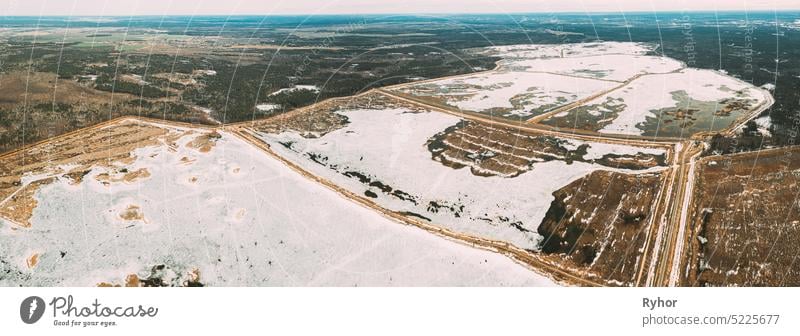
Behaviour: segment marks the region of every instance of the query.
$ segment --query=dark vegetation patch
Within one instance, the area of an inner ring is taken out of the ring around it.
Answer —
[[[567,267],[583,272],[588,272],[603,279],[619,281],[624,284],[632,284],[638,264],[642,258],[640,249],[645,242],[645,233],[650,227],[651,212],[662,182],[660,174],[648,174],[632,175],[602,171],[596,171],[554,192],[554,199],[537,230],[542,239],[539,246],[541,253],[562,259],[567,262]]]
[[[655,155],[640,152],[634,155],[608,154],[599,159],[585,159],[590,144],[571,145],[570,140],[544,135],[530,135],[514,129],[471,121],[460,121],[456,125],[449,127],[428,140],[427,147],[431,153],[432,159],[454,169],[469,167],[473,174],[479,176],[493,176],[514,177],[533,169],[537,163],[560,160],[568,164],[576,161],[600,164],[612,168],[639,170],[665,165],[666,155]]]

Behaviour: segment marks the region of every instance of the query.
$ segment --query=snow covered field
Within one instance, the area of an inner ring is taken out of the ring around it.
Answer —
[[[499,62],[500,68],[513,69],[517,71],[544,72],[622,82],[633,79],[636,75],[668,73],[679,70],[685,67],[682,62],[666,57],[645,55],[656,50],[656,46],[642,43],[614,42],[597,42],[554,45],[527,45],[505,46],[486,48],[485,53],[503,59]]]
[[[714,116],[715,110],[722,109],[725,105],[724,100],[732,99],[750,101],[750,105],[754,107],[768,100],[768,93],[742,81],[711,70],[686,69],[676,73],[641,77],[625,87],[587,103],[587,105],[597,104],[611,98],[622,103],[626,106],[611,123],[602,128],[599,132],[636,135],[643,134],[649,125],[645,125],[649,118],[657,117],[656,111],[669,108],[688,109],[698,109],[693,117],[699,119],[695,122],[700,127],[708,125],[706,130],[720,129],[730,126],[731,122],[746,111],[732,111],[731,115]],[[701,107],[703,102],[711,105],[711,111]],[[676,99],[676,93],[686,94],[682,99]],[[665,127],[668,125],[658,125],[653,127]]]
[[[476,176],[467,169],[453,169],[433,160],[425,144],[433,136],[461,120],[453,116],[435,112],[411,112],[403,108],[381,110],[357,109],[339,111],[350,120],[347,126],[318,138],[305,138],[293,132],[277,134],[259,133],[260,137],[282,156],[300,165],[317,176],[321,176],[352,192],[368,196],[383,207],[438,224],[455,231],[508,242],[525,249],[537,250],[540,238],[537,229],[553,200],[553,192],[597,169],[625,171],[583,162],[568,163],[558,160],[535,163],[531,170],[513,178]],[[608,153],[657,152],[654,150],[635,150],[626,146],[591,144],[599,149],[589,149],[592,156],[602,156],[597,150]]]
[[[166,283],[183,284],[195,274],[203,284],[214,286],[328,286],[453,285],[485,286],[554,285],[551,281],[499,254],[471,248],[389,220],[374,212],[349,201],[332,191],[295,173],[279,162],[232,135],[223,133],[210,150],[199,150],[187,145],[200,135],[196,132],[180,137],[175,144],[146,147],[135,150],[136,160],[130,163],[116,163],[108,167],[96,167],[77,184],[62,178],[39,189],[30,228],[22,228],[0,220],[0,286],[93,286],[100,283],[123,284],[128,275],[135,274],[142,280],[158,272]],[[113,180],[121,172],[133,172],[142,169],[150,174],[131,182]],[[399,134],[384,143],[398,145],[403,144],[403,135]]]
[[[666,73],[682,69],[683,63],[664,57],[644,56],[655,47],[649,45],[634,43],[604,42],[557,45],[527,45],[494,47],[485,49],[480,52],[502,58],[497,70],[466,76],[462,76],[401,86],[397,91],[469,111],[504,117],[528,119],[582,99],[600,94],[616,87],[621,83],[642,74],[655,73]]]
[[[542,44],[518,45],[498,46],[486,48],[486,53],[508,59],[560,58],[563,57],[578,57],[598,55],[620,54],[627,55],[644,55],[654,50],[655,46],[644,43],[626,42],[590,42],[588,43],[558,44]]]
[[[602,133],[637,135],[688,136],[697,132],[718,130],[728,127],[750,109],[770,100],[768,88],[763,90],[720,72],[688,68],[681,62],[667,57],[646,55],[657,51],[657,46],[638,43],[609,42],[555,45],[529,45],[494,47],[484,51],[490,55],[501,57],[500,68],[518,71],[544,72],[630,83],[583,104],[586,108],[558,113],[543,123],[556,126],[595,130]]]
[[[396,92],[416,97],[425,102],[501,117],[526,120],[562,108],[558,113],[537,121],[554,127],[581,129],[614,134],[679,137],[705,131],[713,131],[727,128],[745,114],[771,100],[768,89],[761,89],[717,71],[688,68],[681,61],[658,55],[658,45],[627,42],[595,42],[568,44],[499,46],[482,49],[479,53],[501,58],[496,70],[476,74],[408,84],[394,88]],[[581,106],[563,107],[579,101]]]
[[[438,100],[462,110],[477,112],[498,116],[527,118],[538,115],[563,105],[571,103],[583,97],[612,88],[616,85],[611,82],[541,73],[532,73],[501,70],[501,71],[481,73],[466,77],[458,77],[416,85],[400,91],[415,96]]]
[[[594,78],[622,82],[632,79],[638,75],[667,73],[681,69],[685,66],[679,61],[667,57],[632,55],[611,54],[576,57],[530,59],[501,61],[501,65],[515,69],[536,72],[547,72],[579,77]]]

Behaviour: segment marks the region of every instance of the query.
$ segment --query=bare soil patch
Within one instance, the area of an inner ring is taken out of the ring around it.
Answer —
[[[650,226],[658,192],[663,181],[663,174],[645,174],[633,175],[601,171],[597,171],[555,192],[553,201],[538,231],[544,238],[541,244],[541,254],[560,260],[561,267],[589,277],[612,282],[623,285],[632,285],[636,275],[637,265],[642,257],[642,248],[646,241],[646,234]]]
[[[96,179],[104,184],[119,183],[131,183],[150,176],[149,172],[146,168],[130,169],[126,167],[135,161],[133,154],[134,149],[166,143],[171,144],[185,132],[151,125],[128,119],[121,120],[61,136],[25,149],[0,156],[0,217],[23,227],[29,227],[33,211],[38,206],[34,196],[41,187],[63,178],[73,184],[81,183],[94,167],[104,167],[108,172],[97,175]],[[25,176],[36,179],[25,183]]]
[[[688,254],[689,274],[684,281],[687,286],[800,286],[800,271],[797,251],[800,247],[800,215],[797,203],[800,190],[800,151],[796,148],[786,149],[708,158],[698,163],[698,175],[690,216],[691,234]]]

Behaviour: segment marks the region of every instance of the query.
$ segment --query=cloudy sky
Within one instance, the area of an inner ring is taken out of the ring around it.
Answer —
[[[191,15],[216,14],[228,15],[235,14],[359,14],[382,13],[501,13],[524,12],[617,12],[643,11],[750,10],[777,10],[800,9],[800,0],[595,0],[395,0],[391,1],[381,0],[1,0],[0,5],[0,16],[19,15],[67,15],[71,16],[92,15],[170,15],[187,14]]]

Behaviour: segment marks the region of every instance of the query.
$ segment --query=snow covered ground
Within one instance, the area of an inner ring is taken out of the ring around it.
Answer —
[[[521,117],[525,119],[573,102],[581,98],[607,90],[617,85],[612,82],[542,73],[501,70],[481,73],[465,77],[457,77],[419,84],[400,89],[400,91],[411,95],[439,100],[447,104],[464,110],[506,117]]]
[[[665,154],[665,150],[651,148],[637,147],[620,145],[595,142],[585,142],[573,139],[569,141],[576,147],[582,144],[588,144],[587,152],[584,158],[590,160],[595,159],[599,159],[608,154],[623,155],[627,155],[646,154],[661,155]]]
[[[480,53],[500,58],[498,69],[476,74],[410,84],[393,89],[399,92],[464,110],[517,119],[529,119],[581,100],[583,106],[560,112],[540,122],[561,127],[586,129],[606,133],[633,135],[688,136],[697,132],[712,131],[727,128],[744,113],[770,99],[769,94],[770,86],[761,89],[717,71],[688,68],[681,61],[658,55],[658,45],[628,42],[593,42],[591,43],[498,46],[482,49]]]
[[[523,45],[485,48],[482,53],[501,58],[498,69],[482,73],[412,84],[398,88],[399,92],[437,101],[464,110],[506,117],[516,117],[525,119],[548,112],[557,108],[604,92],[617,87],[621,83],[643,74],[668,73],[683,68],[683,63],[666,57],[645,56],[656,47],[647,44],[614,42],[602,42],[555,45]]]
[[[682,69],[684,65],[678,61],[667,57],[632,55],[611,54],[607,55],[600,55],[576,57],[531,59],[501,61],[501,65],[511,68],[528,71],[548,72],[580,77],[595,78],[623,82],[631,79],[638,75],[666,73]]]
[[[577,57],[599,55],[621,54],[626,55],[644,55],[651,51],[655,50],[655,46],[645,43],[623,42],[590,42],[588,43],[558,44],[539,44],[498,46],[487,48],[486,53],[508,59],[558,58],[565,57]]]
[[[278,104],[275,104],[264,103],[256,105],[256,109],[261,112],[269,112],[280,109],[282,106]]]
[[[615,170],[604,166],[575,161],[570,164],[557,160],[533,164],[533,169],[513,178],[476,176],[467,169],[453,169],[433,160],[425,143],[433,136],[461,121],[454,116],[435,112],[411,112],[402,108],[380,110],[360,109],[339,111],[349,119],[347,127],[329,133],[319,138],[305,138],[295,133],[270,134],[262,133],[260,137],[282,156],[352,192],[374,198],[375,202],[386,208],[430,221],[455,231],[508,242],[521,248],[536,250],[540,239],[537,229],[553,201],[553,192],[597,169]],[[602,151],[620,153],[637,152],[627,146],[594,144]],[[590,154],[598,157],[602,154],[590,148]]]
[[[697,107],[690,104],[683,104],[675,99],[674,92],[685,92],[691,100],[713,103],[732,98],[750,100],[754,101],[753,106],[757,105],[768,100],[767,93],[749,84],[732,77],[711,70],[691,69],[685,69],[677,73],[641,77],[624,87],[587,103],[587,105],[598,104],[611,98],[622,102],[625,106],[621,113],[609,124],[598,132],[606,133],[627,134],[638,135],[644,133],[642,124],[646,122],[648,117],[656,117],[654,111],[673,107],[692,108]],[[706,114],[697,117],[711,118],[714,111],[699,111]],[[730,125],[720,121],[716,128],[723,128]],[[716,108],[722,108],[723,104],[719,104]]]
[[[154,266],[165,265],[166,281],[179,285],[194,270],[199,271],[201,283],[214,286],[323,286],[460,285],[481,286],[554,285],[551,281],[496,253],[471,248],[389,220],[295,173],[279,162],[226,132],[209,152],[186,147],[199,133],[181,137],[175,146],[162,145],[137,149],[135,162],[108,167],[96,167],[76,185],[63,178],[39,189],[30,228],[20,228],[0,220],[0,286],[93,286],[102,282],[121,284],[129,273],[146,279]],[[132,182],[115,182],[105,185],[96,178],[101,174],[122,171],[146,169],[151,175]],[[398,147],[405,142],[402,133],[381,143]],[[30,267],[30,258],[35,255],[38,260]]]
[[[766,136],[770,136],[771,134],[771,130],[772,122],[771,118],[768,114],[767,116],[764,116],[754,119],[754,121],[758,127],[758,131],[761,135]]]
[[[320,90],[317,86],[313,85],[295,85],[289,88],[283,88],[269,94],[269,96],[273,96],[285,93],[292,93],[298,91],[306,91],[319,92]]]

